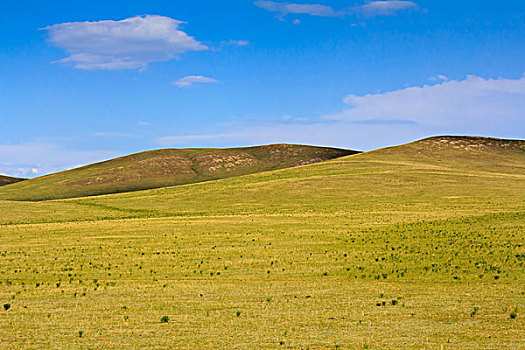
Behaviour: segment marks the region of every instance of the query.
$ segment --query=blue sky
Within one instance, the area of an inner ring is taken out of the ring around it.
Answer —
[[[123,2],[69,0],[65,1],[2,1],[0,8],[0,129],[0,174],[31,177],[142,150],[171,147],[223,147],[282,142],[333,146],[367,150],[440,134],[479,135],[509,138],[525,138],[525,3],[521,1],[439,1],[435,0],[389,1],[340,0],[326,1],[132,1]]]

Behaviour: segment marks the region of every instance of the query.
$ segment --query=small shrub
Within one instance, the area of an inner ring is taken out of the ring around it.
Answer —
[[[5,310],[6,311],[10,309],[11,305],[7,303],[3,305],[3,307]]]
[[[81,338],[82,338],[83,334],[83,331],[81,330],[79,331],[78,332],[78,337]]]
[[[161,323],[168,323],[169,321],[169,316],[163,316],[161,319]]]
[[[237,310],[236,315],[238,318],[241,314],[241,312],[239,311],[238,312]]]
[[[512,319],[516,319],[517,315],[518,314],[514,311],[513,310],[510,314],[510,318]]]
[[[474,307],[474,308],[470,315],[472,317],[476,315],[479,309],[478,307]]]

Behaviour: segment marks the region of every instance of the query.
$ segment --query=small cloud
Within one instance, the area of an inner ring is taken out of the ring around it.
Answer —
[[[449,80],[449,78],[445,75],[436,75],[438,76],[433,76],[429,78],[430,81],[435,82],[442,81],[440,82],[445,82]]]
[[[298,25],[302,22],[298,19],[295,19],[293,22],[294,25]]]
[[[32,174],[38,174],[39,172],[37,168],[32,168],[31,170]]]
[[[151,126],[151,123],[144,121],[139,121],[138,120],[137,125],[145,127]]]
[[[133,17],[118,21],[106,20],[91,22],[74,22],[57,24],[42,28],[48,31],[50,42],[68,52],[69,56],[56,62],[63,63],[72,63],[75,68],[87,70],[94,69],[114,70],[121,69],[144,69],[151,62],[167,61],[176,58],[184,52],[205,50],[209,48],[179,29],[182,22],[168,17],[151,15]]]
[[[173,82],[173,84],[179,87],[183,88],[190,87],[194,84],[199,83],[218,83],[218,81],[212,78],[207,77],[198,75],[194,75],[196,76],[187,76],[178,80],[178,81]]]

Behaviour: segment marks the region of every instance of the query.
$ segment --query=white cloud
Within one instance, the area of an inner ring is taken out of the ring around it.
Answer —
[[[278,13],[277,17],[281,20],[288,14],[305,14],[313,16],[326,17],[344,17],[350,15],[370,17],[379,15],[386,16],[393,15],[400,11],[418,7],[418,5],[411,1],[390,0],[384,1],[371,1],[362,5],[358,5],[337,10],[329,6],[318,4],[300,4],[284,2],[266,1],[255,1],[255,5],[268,11]],[[293,24],[299,24],[298,20],[294,20]]]
[[[379,15],[388,16],[396,14],[396,12],[412,8],[416,8],[419,6],[413,2],[409,1],[391,0],[387,1],[373,1],[357,7],[351,9],[351,11],[356,11],[356,12],[365,16],[377,16]]]
[[[463,80],[451,80],[433,85],[425,85],[421,87],[411,87],[395,91],[361,96],[351,95],[345,97],[344,102],[351,107],[336,114],[326,116],[325,119],[352,121],[370,119],[390,121],[397,120],[405,120],[431,127],[437,127],[453,131],[491,133],[500,130],[524,130],[525,112],[525,76],[519,79],[486,79],[471,75]]]
[[[43,28],[49,32],[49,40],[57,46],[71,54],[57,62],[72,63],[77,69],[144,69],[148,63],[173,59],[184,52],[205,50],[209,48],[179,29],[182,22],[168,17],[151,15],[133,17],[118,21],[108,20],[93,22],[74,22],[57,24]]]
[[[88,151],[72,150],[56,144],[39,142],[31,142],[22,144],[0,144],[0,174],[5,174],[11,176],[30,177],[36,175],[45,174],[72,168],[81,164],[88,164],[117,156],[118,152],[107,150],[86,150]]]
[[[178,80],[178,81],[173,82],[174,85],[184,88],[189,87],[196,83],[218,83],[218,81],[212,78],[211,78],[198,75],[194,76],[187,76]]]
[[[314,16],[333,17],[338,16],[338,13],[332,8],[328,6],[317,4],[297,4],[284,2],[266,1],[256,1],[254,4],[259,7],[271,12],[277,12],[281,17],[285,16],[290,13],[295,14],[306,14]]]

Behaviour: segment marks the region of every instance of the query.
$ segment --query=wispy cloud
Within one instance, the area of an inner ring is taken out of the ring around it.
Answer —
[[[198,75],[193,75],[195,76],[187,76],[176,81],[172,83],[178,87],[185,88],[190,87],[194,84],[198,83],[201,84],[218,83],[218,81],[212,78],[207,77]]]
[[[120,132],[94,132],[89,136],[98,137],[122,138],[137,137],[138,135],[130,133]]]
[[[418,7],[417,4],[411,1],[391,0],[379,1],[371,1],[364,4],[340,9],[335,9],[329,6],[318,4],[302,4],[261,0],[254,3],[255,5],[268,11],[277,13],[277,17],[282,21],[287,14],[303,14],[321,17],[335,17],[356,16],[368,17],[377,16],[386,16],[393,15],[400,11]],[[300,20],[294,20],[293,24],[299,24]]]
[[[201,143],[226,141],[243,137],[242,133],[217,133],[215,134],[194,134],[186,135],[166,136],[158,138],[157,141],[160,145],[168,146],[173,145],[189,145],[197,143]]]
[[[276,143],[290,143],[331,146],[362,150],[368,150],[384,146],[399,144],[430,135],[431,131],[422,126],[409,123],[384,123],[380,121],[373,121],[360,123],[341,121],[330,122],[326,121],[317,121],[312,123],[289,123],[277,122],[268,124],[246,125],[235,128],[227,128],[221,129],[216,133],[167,136],[159,138],[157,142],[160,146],[191,147],[229,147]]]
[[[250,45],[250,42],[247,40],[227,40],[229,41],[225,41],[222,43],[226,45],[237,46],[246,46]]]
[[[152,62],[172,60],[184,52],[205,50],[209,48],[179,29],[182,22],[168,17],[151,15],[133,17],[118,21],[108,20],[93,22],[75,22],[56,24],[43,28],[49,32],[49,40],[54,44],[69,53],[69,56],[58,61],[62,63],[72,63],[77,69],[105,69],[109,70],[122,69],[142,69]]]

